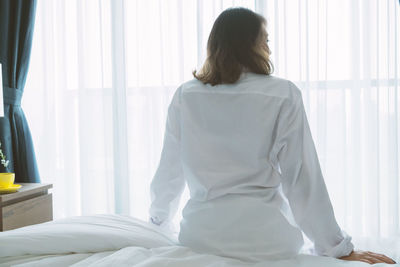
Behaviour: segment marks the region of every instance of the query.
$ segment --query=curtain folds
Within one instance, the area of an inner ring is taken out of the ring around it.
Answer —
[[[15,172],[16,182],[40,182],[33,145],[31,134],[23,111],[21,107],[21,102],[28,70],[32,40],[35,17],[36,1],[32,0],[25,1],[21,0],[13,1],[9,0],[0,1],[0,62],[2,63],[3,77],[4,111],[4,118],[0,118],[0,138],[2,145],[3,152],[10,161],[7,170],[1,165],[1,172]]]

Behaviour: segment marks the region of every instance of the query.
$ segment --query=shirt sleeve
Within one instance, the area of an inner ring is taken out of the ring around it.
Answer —
[[[336,258],[349,255],[354,248],[349,235],[338,226],[321,170],[317,154],[309,126],[303,103],[301,92],[293,83],[289,82],[291,88],[292,96],[285,100],[282,105],[278,121],[277,136],[274,148],[276,152],[276,159],[279,164],[282,182],[282,189],[288,200],[296,222],[307,236],[314,244],[314,248],[315,254],[322,256],[328,256]]]
[[[165,225],[170,223],[177,211],[181,195],[185,186],[185,181],[183,175],[181,164],[180,141],[180,88],[178,88],[174,95],[172,100],[168,108],[168,112],[162,150],[159,164],[150,186],[151,197],[150,218],[151,222],[158,225]]]

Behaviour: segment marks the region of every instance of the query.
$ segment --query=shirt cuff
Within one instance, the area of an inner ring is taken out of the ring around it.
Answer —
[[[343,237],[342,241],[338,244],[322,253],[322,256],[327,256],[335,258],[339,258],[344,256],[348,256],[354,250],[354,246],[352,242],[351,241],[352,237],[348,235],[345,231],[341,230],[341,233]]]
[[[159,226],[160,224],[161,226],[162,221],[156,216],[154,217],[150,217],[150,222],[154,224]]]

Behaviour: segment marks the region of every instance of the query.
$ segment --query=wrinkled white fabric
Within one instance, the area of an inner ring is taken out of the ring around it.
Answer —
[[[67,218],[36,225],[21,228],[9,231],[0,232],[0,264],[3,258],[13,256],[32,255],[82,253],[100,252],[120,249],[129,246],[138,246],[146,248],[152,248],[175,245],[177,244],[176,238],[172,235],[160,230],[160,228],[132,217],[120,215],[97,215],[93,216],[83,216]]]
[[[301,230],[314,242],[315,254],[337,258],[349,254],[354,248],[349,235],[338,226],[323,177],[304,108],[301,92],[292,82],[276,77],[244,72],[236,84],[211,86],[194,79],[181,85],[176,91],[169,107],[162,153],[158,169],[151,184],[151,198],[150,217],[152,222],[159,225],[168,224],[175,214],[186,181],[190,191],[190,199],[184,209],[179,241],[196,251],[249,260],[258,260],[277,257],[290,257],[298,253],[303,243]]]
[[[150,249],[140,247],[132,246],[113,251],[101,252],[90,254],[65,254],[53,255],[12,257],[5,259],[0,258],[0,267],[65,267],[112,267],[116,266],[121,267],[158,267],[162,266],[177,267],[278,267],[371,267],[368,263],[357,261],[344,261],[337,259],[326,257],[321,257],[301,254],[291,259],[265,261],[254,263],[249,263],[233,259],[207,254],[202,254],[196,253],[186,247],[178,246],[169,246]],[[394,267],[394,265],[390,265],[383,263],[373,264],[374,267]]]
[[[344,261],[328,257],[321,257],[309,255],[307,250],[292,258],[281,260],[270,260],[253,263],[245,262],[232,258],[215,256],[208,254],[197,253],[187,247],[177,246],[175,237],[169,237],[164,231],[160,231],[158,227],[131,217],[115,215],[98,215],[70,218],[4,232],[0,232],[0,267],[16,266],[20,267],[35,266],[61,267],[65,266],[86,267],[116,266],[121,267],[125,266],[156,267],[160,266],[191,267],[239,266],[266,267],[354,267],[371,266],[367,263],[355,261]],[[363,250],[368,250],[387,255],[400,263],[400,236],[394,236],[389,239],[374,240],[376,239],[355,240],[357,247]],[[382,263],[373,266],[382,266],[393,267],[395,266]]]

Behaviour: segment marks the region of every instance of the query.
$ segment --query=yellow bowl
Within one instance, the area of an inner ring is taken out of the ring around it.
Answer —
[[[0,173],[0,188],[8,188],[13,185],[15,178],[15,173]]]

